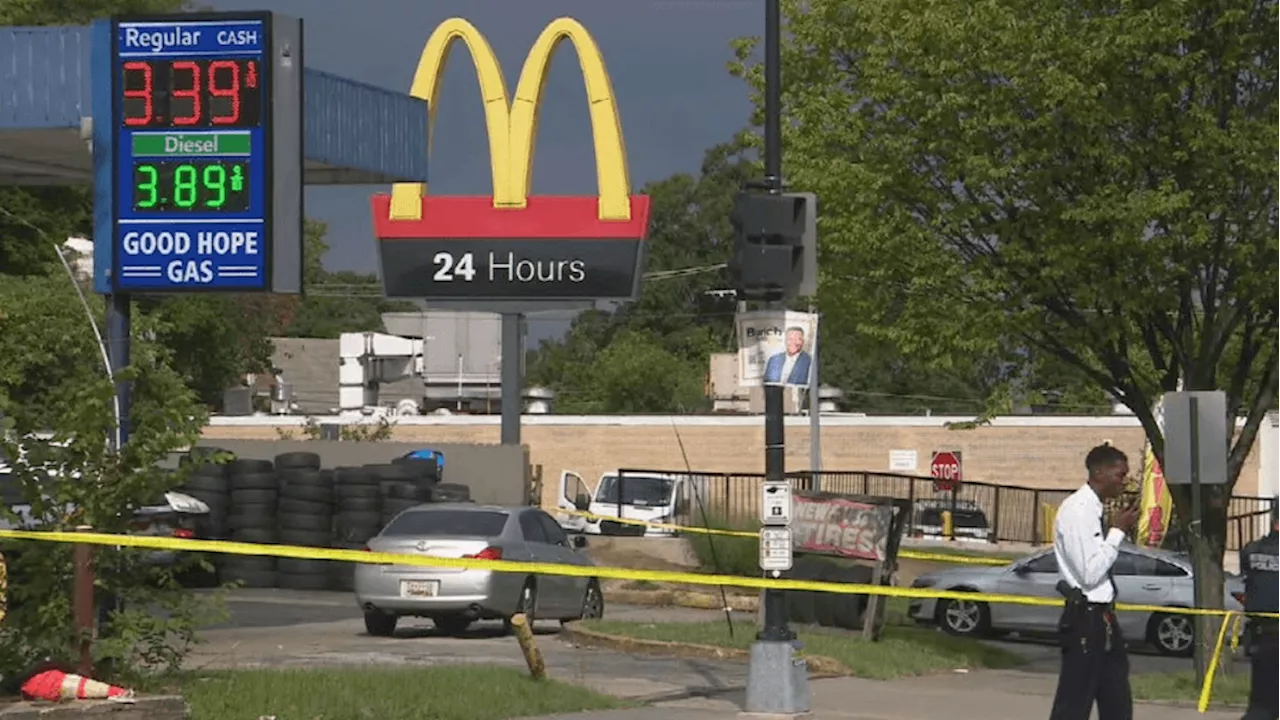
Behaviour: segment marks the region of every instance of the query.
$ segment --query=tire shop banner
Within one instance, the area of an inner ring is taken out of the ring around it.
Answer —
[[[738,313],[735,318],[739,349],[739,386],[752,387],[763,385],[809,386],[813,355],[818,327],[818,314],[776,310]]]
[[[793,517],[792,521],[793,543],[795,551],[828,554],[849,558],[880,562],[888,559],[890,535],[896,508],[890,504],[877,504],[838,498],[817,498],[798,493],[793,496]]]

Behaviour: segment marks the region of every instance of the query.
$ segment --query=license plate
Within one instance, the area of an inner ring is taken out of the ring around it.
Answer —
[[[402,597],[410,598],[427,597],[435,597],[438,593],[439,582],[435,580],[405,580],[401,581],[400,592]]]

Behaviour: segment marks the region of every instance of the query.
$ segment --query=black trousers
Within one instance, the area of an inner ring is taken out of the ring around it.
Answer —
[[[1095,702],[1098,709],[1098,720],[1133,720],[1133,706],[1129,677],[1129,663],[1124,641],[1112,610],[1103,606],[1069,603],[1064,610],[1059,626],[1062,649],[1062,664],[1050,720],[1088,720]]]
[[[1242,720],[1276,720],[1280,714],[1280,663],[1280,637],[1274,632],[1259,632],[1254,635],[1251,650],[1251,677],[1248,710]]]

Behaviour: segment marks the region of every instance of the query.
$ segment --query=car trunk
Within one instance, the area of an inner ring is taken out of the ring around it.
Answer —
[[[494,545],[494,541],[489,538],[471,536],[439,537],[375,537],[369,541],[368,546],[370,551],[447,558],[460,558],[476,554]],[[415,571],[435,574],[462,573],[464,568],[452,567],[428,567],[412,565],[383,566],[383,572],[399,573]]]

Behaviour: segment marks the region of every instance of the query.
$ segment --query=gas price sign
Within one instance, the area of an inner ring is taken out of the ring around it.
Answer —
[[[111,285],[119,292],[168,292],[190,290],[271,290],[273,223],[276,195],[273,183],[276,133],[273,121],[272,15],[263,13],[219,13],[214,20],[192,15],[113,21],[112,59],[114,164],[113,199],[115,220]],[[301,157],[294,180],[300,184]]]

